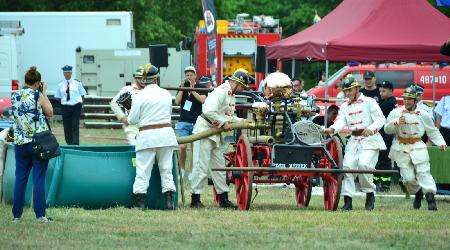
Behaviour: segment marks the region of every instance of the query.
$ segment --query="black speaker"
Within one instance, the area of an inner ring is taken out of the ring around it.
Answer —
[[[166,44],[157,44],[153,45],[149,45],[150,55],[150,62],[155,66],[159,68],[160,67],[168,67],[168,49]]]
[[[265,50],[265,46],[257,46],[256,63],[256,72],[263,73],[265,73],[266,63]]]

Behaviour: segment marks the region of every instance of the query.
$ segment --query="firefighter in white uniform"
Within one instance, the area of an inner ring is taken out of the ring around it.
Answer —
[[[385,144],[381,136],[378,132],[383,126],[386,120],[375,99],[363,95],[360,91],[360,85],[355,78],[349,76],[344,81],[344,86],[343,90],[346,96],[349,100],[341,105],[338,116],[335,122],[331,127],[324,130],[325,134],[337,133],[346,127],[351,131],[351,136],[347,143],[345,150],[345,155],[343,161],[343,169],[353,169],[374,170],[378,159],[379,150],[386,150]],[[370,211],[374,209],[375,198],[374,193],[376,187],[373,181],[373,174],[345,174],[342,187],[342,193],[344,196],[344,203],[343,210],[352,210],[352,197],[355,191],[355,186],[354,179],[358,176],[361,189],[366,195],[365,209]]]
[[[430,173],[430,168],[429,157],[426,144],[421,139],[424,133],[428,134],[428,138],[442,150],[446,150],[446,144],[438,129],[434,125],[430,117],[428,112],[417,107],[417,91],[414,86],[410,86],[403,92],[404,106],[394,109],[387,118],[387,122],[385,126],[385,132],[389,134],[394,134],[395,136],[389,155],[391,159],[397,162],[404,185],[410,194],[415,194],[413,208],[418,210],[421,206],[421,202],[425,193],[426,198],[429,210],[437,210],[434,194],[436,193],[436,185],[433,178]]]
[[[121,96],[127,92],[131,93],[131,99],[141,90],[145,87],[141,80],[143,73],[143,68],[141,65],[133,75],[134,81],[135,79],[135,84],[128,86],[124,86],[115,97],[111,100],[110,105],[111,109],[116,116],[118,120],[122,122],[124,131],[126,133],[128,144],[132,145],[136,145],[136,137],[139,131],[138,126],[129,124],[127,116],[129,111],[119,105],[118,101]]]
[[[158,163],[161,178],[162,192],[164,193],[166,209],[174,209],[173,202],[173,193],[176,191],[172,173],[173,163],[172,164],[173,151],[178,148],[176,136],[171,124],[172,100],[172,96],[167,90],[163,89],[158,86],[159,76],[158,69],[150,64],[145,64],[142,80],[146,86],[145,88],[135,95],[131,109],[128,118],[128,123],[138,125],[139,129],[139,133],[136,139],[136,175],[133,187],[137,207],[144,209],[146,195],[153,166],[156,158]]]
[[[220,207],[225,208],[237,208],[232,202],[228,200],[228,194],[229,188],[226,182],[225,172],[211,171],[210,168],[223,167],[225,161],[223,154],[224,141],[222,135],[218,134],[194,142],[193,149],[193,163],[194,163],[191,182],[191,208],[203,208],[204,206],[200,200],[200,195],[203,187],[209,175],[211,175],[215,188],[218,194]],[[245,89],[249,81],[249,77],[247,71],[242,69],[238,69],[229,80],[225,82],[208,95],[202,107],[203,111],[202,115],[198,117],[194,127],[193,133],[196,134],[214,127],[219,128],[224,128],[226,131],[230,129],[230,123],[239,122],[245,120],[234,115],[235,107],[235,94]]]

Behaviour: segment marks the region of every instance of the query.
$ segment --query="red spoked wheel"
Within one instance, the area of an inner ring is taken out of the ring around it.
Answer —
[[[342,180],[342,176],[337,174],[327,173],[322,175],[323,185],[324,199],[324,203],[325,209],[331,211],[335,211],[338,207],[340,197]],[[340,141],[338,137],[334,136],[327,145],[326,147],[331,157],[335,162],[338,168],[342,169],[343,159],[342,143]],[[332,162],[328,161],[326,158],[324,166],[326,168],[332,168],[333,166]]]
[[[295,192],[297,204],[297,206],[307,207],[309,204],[311,196],[312,188],[311,177],[307,176],[297,176],[294,182],[296,188]]]
[[[234,179],[237,201],[237,205],[240,210],[249,210],[250,206],[252,194],[253,172],[246,172],[242,171]],[[252,157],[252,153],[249,141],[245,135],[241,135],[237,143],[236,147],[236,151],[234,162],[234,167],[253,167]]]

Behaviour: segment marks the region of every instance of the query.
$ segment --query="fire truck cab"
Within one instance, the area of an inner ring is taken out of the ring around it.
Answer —
[[[264,78],[264,72],[256,73],[256,66],[257,47],[268,45],[281,39],[282,30],[279,24],[279,19],[275,19],[270,16],[254,16],[252,20],[246,18],[250,15],[245,14],[238,14],[235,20],[217,20],[216,54],[217,76],[216,82],[219,86],[225,77],[233,74],[236,69],[244,67],[254,79],[254,83],[250,87],[255,88],[260,81]],[[195,35],[195,45],[194,60],[198,76],[211,74],[207,69],[207,39],[204,19],[201,20],[196,28]]]

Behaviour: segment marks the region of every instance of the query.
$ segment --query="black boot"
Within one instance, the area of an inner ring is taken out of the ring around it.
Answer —
[[[413,204],[413,208],[416,209],[420,209],[422,200],[424,195],[422,191],[422,189],[420,189],[420,190],[416,192],[415,197]]]
[[[201,203],[200,198],[200,194],[191,194],[191,202],[190,207],[193,208],[204,208],[205,206]]]
[[[352,197],[346,196],[344,196],[344,205],[341,209],[345,211],[349,211],[352,210]]]
[[[174,210],[173,199],[173,193],[175,192],[171,191],[168,191],[164,193],[165,198],[166,210]]]
[[[228,192],[224,192],[224,193],[218,195],[219,197],[219,201],[221,209],[222,208],[228,208],[237,209],[237,206],[232,203],[232,202],[228,200]]]
[[[432,210],[436,211],[437,209],[437,207],[434,195],[433,193],[426,193],[426,195],[425,196],[428,203],[428,210]]]
[[[371,211],[374,209],[375,197],[373,192],[369,193],[366,193],[366,197],[365,208],[366,210]]]
[[[134,194],[135,199],[135,203],[134,207],[136,208],[143,209],[141,210],[145,209],[145,204],[146,194],[140,193],[136,194]]]

